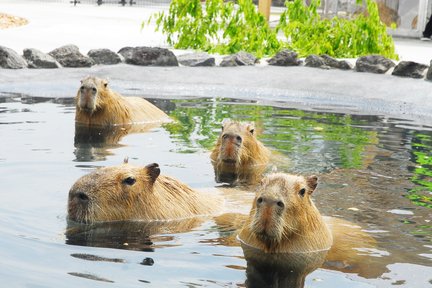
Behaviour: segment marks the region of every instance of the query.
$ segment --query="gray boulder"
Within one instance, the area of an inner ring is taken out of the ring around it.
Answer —
[[[432,59],[430,62],[430,65],[427,72],[426,76],[426,80],[432,81]]]
[[[424,77],[424,72],[429,66],[420,63],[409,61],[401,61],[401,62],[397,64],[392,73],[392,75],[404,77],[408,77],[413,78],[420,79]]]
[[[395,66],[395,63],[391,60],[380,55],[370,55],[366,56],[363,56],[358,58],[356,62],[355,70],[358,72],[367,72],[381,74],[385,73],[391,68]]]
[[[127,46],[129,47],[124,47],[120,49],[117,53],[122,56],[124,61],[125,61],[126,58],[132,58],[132,56],[134,48]]]
[[[28,48],[23,50],[23,56],[26,60],[29,68],[45,68],[49,69],[56,68],[61,68],[61,65],[51,56],[36,49],[30,48]]]
[[[17,53],[13,50],[9,48],[2,46],[0,46],[0,66],[1,68],[14,69],[19,69],[26,68],[27,66],[27,62]]]
[[[345,70],[351,70],[352,68],[351,64],[344,60],[338,60],[333,58],[325,54],[320,56],[323,60],[326,66],[327,66],[338,69]]]
[[[301,64],[301,61],[297,59],[298,54],[296,52],[286,49],[277,53],[275,56],[268,60],[268,64],[270,65],[279,66],[297,66]]]
[[[305,62],[305,66],[310,67],[322,67],[326,65],[323,59],[319,56],[313,54],[306,57]]]
[[[178,62],[183,65],[186,66],[194,67],[203,66],[215,66],[215,58],[206,53],[192,53],[190,54],[186,54],[177,56]]]
[[[89,51],[87,55],[95,62],[95,64],[111,65],[120,63],[122,61],[119,55],[116,53],[108,49],[94,49]]]
[[[259,61],[256,57],[249,53],[242,51],[239,52],[225,57],[224,57],[221,63],[220,62],[220,66],[224,67],[245,66],[252,66]]]
[[[74,45],[67,45],[57,48],[47,54],[53,57],[64,67],[90,67],[95,64],[92,59],[81,54],[78,47]]]
[[[145,66],[178,66],[178,62],[176,57],[170,50],[162,48],[154,47],[137,47],[133,48],[129,47],[124,47],[119,52],[125,59],[125,63],[136,65]]]

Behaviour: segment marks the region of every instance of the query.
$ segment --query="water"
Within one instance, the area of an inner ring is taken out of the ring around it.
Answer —
[[[177,121],[146,133],[125,135],[117,142],[89,144],[74,143],[74,107],[72,99],[53,99],[13,96],[0,99],[0,181],[1,185],[0,218],[0,278],[6,287],[112,287],[243,287],[246,280],[246,264],[242,250],[232,238],[234,232],[217,226],[213,219],[205,219],[180,224],[152,223],[121,223],[101,224],[94,227],[70,227],[66,220],[67,191],[77,178],[98,167],[120,164],[126,156],[135,166],[158,162],[163,174],[171,175],[198,189],[217,190],[210,161],[209,152],[220,130],[220,123],[225,118],[255,121],[262,141],[274,152],[278,171],[319,175],[320,183],[314,199],[322,214],[339,217],[359,225],[377,240],[377,247],[368,251],[360,251],[368,268],[356,273],[319,268],[306,277],[305,287],[432,287],[432,127],[414,125],[409,121],[378,116],[341,114],[321,111],[305,111],[261,105],[252,101],[244,102],[228,99],[160,100],[155,103]],[[245,188],[238,188],[224,193],[239,212],[247,213],[254,193]]]

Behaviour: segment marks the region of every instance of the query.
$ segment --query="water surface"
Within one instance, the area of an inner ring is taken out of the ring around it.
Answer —
[[[195,188],[224,193],[240,212],[248,213],[254,189],[242,187],[227,191],[216,187],[209,153],[220,131],[220,124],[225,117],[255,122],[262,142],[271,149],[278,160],[276,164],[278,171],[319,175],[320,183],[314,199],[322,214],[341,218],[358,224],[378,241],[375,249],[358,252],[363,254],[370,268],[359,274],[319,268],[306,277],[306,287],[432,287],[432,127],[413,125],[410,121],[379,116],[345,114],[315,110],[304,111],[230,99],[159,100],[154,102],[177,121],[147,132],[100,138],[88,143],[75,139],[73,99],[28,98],[19,94],[0,99],[0,179],[2,200],[0,204],[0,278],[7,287],[95,287],[111,285],[118,287],[243,287],[246,280],[246,262],[241,248],[229,240],[234,232],[217,226],[213,219],[203,219],[192,223],[172,224],[115,223],[80,227],[69,227],[66,220],[67,191],[77,178],[98,167],[120,164],[126,156],[136,165],[158,162],[163,173],[178,178]]]

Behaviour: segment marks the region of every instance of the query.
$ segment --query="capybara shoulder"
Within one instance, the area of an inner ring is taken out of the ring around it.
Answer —
[[[332,243],[332,238],[331,233],[313,202],[311,196],[317,186],[317,176],[306,177],[279,173],[275,173],[265,177],[257,191],[249,217],[245,223],[239,234],[239,238],[243,244],[255,247],[265,252],[272,253],[288,253],[309,252],[329,249]]]
[[[215,173],[215,179],[218,183],[223,182],[231,184],[241,183],[250,184],[254,184],[258,182],[264,172],[269,161],[270,152],[256,137],[255,126],[251,123],[246,123],[229,120],[225,120],[222,125],[222,129],[215,146],[211,153],[211,158]]]
[[[223,202],[219,197],[205,194],[194,190],[176,179],[161,175],[159,165],[155,163],[142,167],[132,165],[125,163],[118,166],[101,168],[81,177],[74,183],[69,192],[68,203],[68,218],[73,221],[88,223],[106,221],[131,220],[172,220],[207,215],[212,215],[218,212]]]
[[[75,120],[77,124],[89,126],[108,126],[160,121],[165,121],[169,117],[161,110],[146,100],[138,97],[124,97],[110,89],[107,80],[96,77],[90,76],[81,80],[81,84],[76,96],[76,115]]]

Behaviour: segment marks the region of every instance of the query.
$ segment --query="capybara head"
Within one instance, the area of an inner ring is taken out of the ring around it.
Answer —
[[[91,223],[95,222],[129,220],[142,220],[146,221],[161,220],[175,220],[213,214],[222,207],[222,199],[209,195],[204,195],[175,179],[167,176],[161,175],[159,165],[155,163],[142,167],[130,165],[125,161],[123,165],[102,168],[80,178],[73,185],[69,191],[68,206],[68,219],[77,222]]]
[[[280,173],[275,173],[265,177],[257,191],[253,204],[250,216],[249,230],[256,235],[254,236],[260,241],[270,250],[279,243],[290,238],[294,235],[302,235],[305,229],[311,229],[315,221],[314,217],[321,216],[311,200],[311,195],[317,186],[317,177],[313,176],[305,177]]]
[[[216,182],[223,182],[233,184],[243,176],[247,174],[258,165],[264,166],[268,163],[269,151],[256,139],[255,132],[255,126],[251,123],[246,123],[229,120],[225,120],[222,125],[222,130],[215,147],[212,152],[211,157],[213,165],[215,170]]]
[[[91,76],[89,76],[81,80],[81,85],[77,93],[76,100],[76,108],[89,114],[93,114],[98,108],[100,108],[103,102],[103,97],[102,92],[106,90],[108,85],[108,81],[106,80]]]
[[[121,220],[133,218],[138,203],[141,204],[140,208],[145,209],[146,205],[152,205],[151,200],[151,195],[153,191],[153,186],[160,173],[159,165],[155,163],[142,167],[136,167],[126,163],[119,166],[107,167],[99,169],[78,179],[69,191],[68,204],[68,215],[69,219],[77,222],[89,223],[99,221]]]

